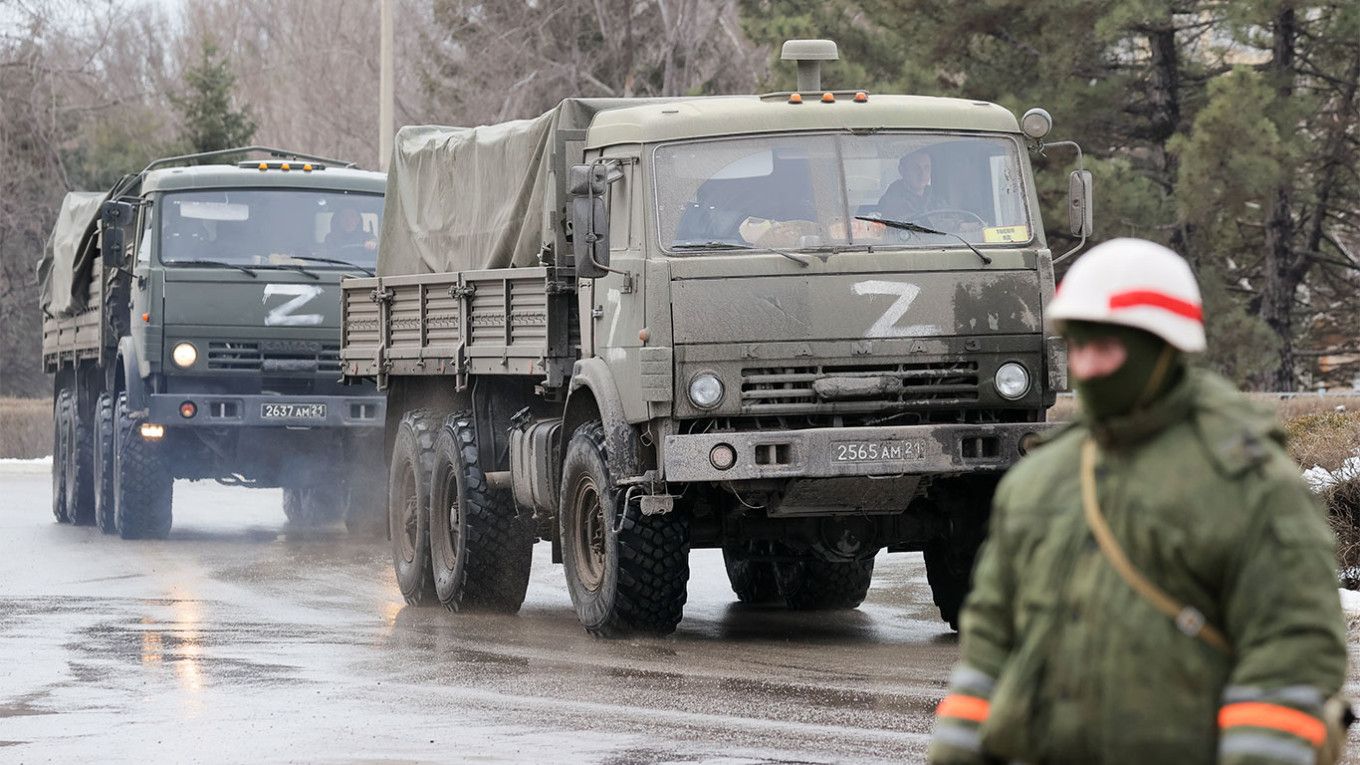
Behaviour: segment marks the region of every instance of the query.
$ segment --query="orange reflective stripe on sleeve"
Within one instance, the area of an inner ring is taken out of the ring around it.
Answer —
[[[961,719],[980,723],[985,721],[988,717],[990,705],[986,699],[954,693],[944,698],[937,708],[936,716]]]
[[[1248,727],[1261,728],[1279,731],[1298,737],[1319,748],[1325,740],[1327,732],[1324,722],[1309,714],[1287,707],[1274,704],[1258,702],[1240,702],[1221,707],[1219,715],[1219,727],[1224,730],[1236,727]]]

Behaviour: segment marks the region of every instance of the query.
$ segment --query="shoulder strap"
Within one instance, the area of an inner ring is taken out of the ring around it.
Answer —
[[[1115,570],[1136,593],[1160,612],[1172,619],[1180,630],[1189,636],[1198,638],[1222,653],[1232,655],[1232,649],[1224,634],[1207,622],[1202,612],[1192,606],[1179,602],[1145,577],[1130,561],[1114,536],[1099,507],[1095,477],[1096,442],[1088,437],[1082,446],[1080,470],[1082,506],[1085,518],[1103,554]]]

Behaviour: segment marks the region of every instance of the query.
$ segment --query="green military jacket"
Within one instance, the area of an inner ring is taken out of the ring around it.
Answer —
[[[1017,465],[998,486],[990,528],[962,614],[961,660],[938,712],[930,759],[934,763],[1313,763],[1324,699],[1337,693],[1345,678],[1347,655],[1334,566],[1333,538],[1321,510],[1282,447],[1283,437],[1272,417],[1213,374],[1190,370],[1164,397],[1133,416],[1094,427],[1077,421]],[[1080,449],[1088,437],[1099,444],[1096,480],[1100,509],[1134,566],[1172,597],[1197,609],[1229,638],[1231,656],[1186,633],[1132,590],[1101,553],[1083,517],[1079,473]]]

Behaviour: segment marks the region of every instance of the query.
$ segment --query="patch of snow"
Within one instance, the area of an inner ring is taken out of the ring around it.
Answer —
[[[18,474],[35,473],[44,473],[50,471],[53,457],[49,456],[29,459],[17,458],[0,458],[0,473]]]
[[[1360,616],[1360,591],[1346,589],[1342,588],[1339,592],[1342,608],[1345,613],[1348,617]]]
[[[1338,471],[1331,471],[1316,465],[1303,471],[1303,477],[1312,491],[1319,492],[1342,481],[1360,480],[1360,454],[1346,460]]]

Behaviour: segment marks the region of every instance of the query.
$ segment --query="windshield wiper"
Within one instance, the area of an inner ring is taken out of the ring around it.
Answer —
[[[174,266],[206,266],[228,268],[236,269],[254,278],[259,275],[252,269],[242,265],[213,260],[199,259],[192,259],[190,260],[177,260],[163,261],[163,265]]]
[[[374,276],[375,274],[373,270],[363,266],[344,260],[330,258],[303,256],[289,256],[296,260],[345,266],[357,269],[369,276]]]
[[[675,250],[707,249],[712,250],[735,250],[768,251],[773,252],[800,264],[806,268],[809,264],[805,259],[793,254],[769,247],[757,247],[747,244],[728,242],[719,242],[713,242],[672,244],[671,248]]]
[[[911,222],[868,216],[854,216],[855,219],[870,222],[876,222],[891,228],[917,233],[942,236],[952,236],[960,241],[981,259],[984,264],[988,265],[992,264],[992,259],[983,253],[967,240],[955,233],[943,232]]]
[[[315,280],[319,280],[320,276],[313,272],[308,270],[303,266],[295,264],[274,263],[272,264],[263,264],[255,267],[265,269],[283,269],[295,271],[305,275]]]

